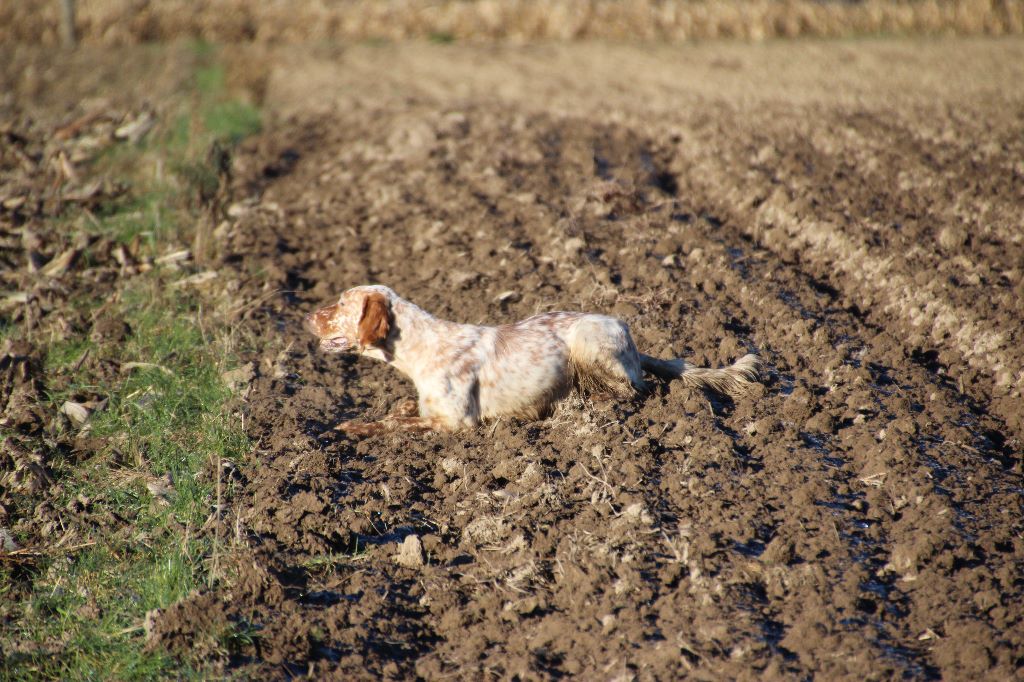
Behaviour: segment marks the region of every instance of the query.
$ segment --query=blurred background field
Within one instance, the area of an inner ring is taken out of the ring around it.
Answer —
[[[411,39],[489,41],[573,40],[578,39],[677,41],[726,38],[756,41],[792,37],[844,37],[866,35],[1011,35],[1024,33],[1024,4],[1019,0],[590,0],[302,0],[294,1],[212,0],[79,0],[75,1],[75,33],[83,43],[114,46],[189,37],[215,42],[285,43],[330,40],[394,40]],[[60,40],[61,1],[43,2],[12,1],[0,4],[0,43],[19,42],[57,44]]]

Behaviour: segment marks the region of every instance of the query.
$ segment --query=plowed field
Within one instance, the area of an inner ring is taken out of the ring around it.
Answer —
[[[259,629],[253,648],[235,663],[254,677],[521,679],[1012,679],[1024,665],[1024,469],[1024,43],[1019,40],[867,40],[678,47],[386,45],[236,50],[228,77],[259,99],[270,120],[236,152],[231,218],[219,232],[219,270],[249,307],[242,324],[254,335],[253,381],[245,399],[246,427],[256,446],[233,504],[241,556],[233,584],[185,600],[160,614],[154,632],[170,646],[188,642],[197,622],[241,618]],[[351,285],[382,282],[439,317],[494,325],[548,310],[585,310],[619,315],[646,353],[718,366],[756,349],[769,365],[762,388],[733,404],[670,383],[634,402],[580,399],[540,422],[499,421],[459,434],[392,434],[355,440],[332,429],[339,420],[380,417],[416,392],[409,381],[381,363],[319,354],[300,317]],[[395,561],[408,535],[418,536],[424,552]]]

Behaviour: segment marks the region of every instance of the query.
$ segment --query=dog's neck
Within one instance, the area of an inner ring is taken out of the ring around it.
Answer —
[[[451,337],[454,331],[463,325],[439,319],[405,299],[395,296],[390,302],[393,319],[391,331],[382,345],[362,348],[361,354],[388,363],[411,378],[414,383],[437,369],[436,357],[437,349],[444,346],[444,340]]]

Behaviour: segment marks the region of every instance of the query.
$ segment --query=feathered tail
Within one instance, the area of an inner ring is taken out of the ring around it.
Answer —
[[[747,391],[752,383],[757,382],[761,365],[761,359],[756,354],[747,354],[730,366],[717,369],[696,367],[682,359],[664,360],[640,354],[641,364],[643,369],[665,380],[681,379],[686,385],[696,388],[709,389],[718,393],[732,397],[740,397]]]

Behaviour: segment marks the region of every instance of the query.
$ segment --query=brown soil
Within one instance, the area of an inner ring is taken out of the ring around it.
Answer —
[[[309,673],[321,678],[592,679],[1012,679],[1024,665],[1023,577],[1024,297],[1024,42],[1010,41],[779,43],[768,46],[478,48],[438,46],[241,50],[231,56],[233,82],[261,97],[272,121],[235,156],[235,203],[219,244],[224,275],[248,302],[242,323],[257,334],[245,424],[256,444],[236,506],[247,547],[238,553],[234,584],[182,601],[147,624],[159,644],[185,649],[207,628],[242,622],[256,635],[231,661],[245,675],[264,679]],[[442,317],[495,324],[553,308],[607,312],[628,320],[643,351],[718,365],[756,347],[772,366],[762,391],[732,405],[672,384],[636,402],[572,401],[546,422],[494,422],[471,432],[348,439],[331,429],[339,420],[380,416],[415,393],[410,383],[383,364],[318,354],[299,317],[350,285],[380,281]]]

